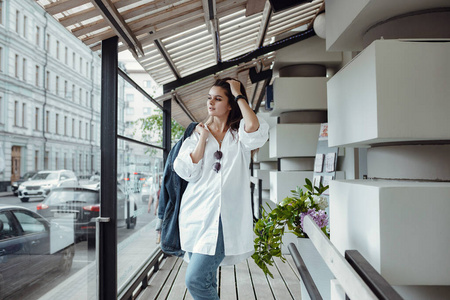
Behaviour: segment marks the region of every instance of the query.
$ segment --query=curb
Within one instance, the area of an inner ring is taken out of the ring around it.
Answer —
[[[14,196],[13,192],[0,192],[0,197],[3,197]]]

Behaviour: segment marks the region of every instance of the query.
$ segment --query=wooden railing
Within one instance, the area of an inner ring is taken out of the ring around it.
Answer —
[[[399,300],[403,299],[392,287],[364,258],[357,250],[350,250],[346,251],[346,258],[343,257],[322,231],[315,223],[309,215],[304,220],[304,230],[327,265],[346,293],[346,299],[362,299],[373,300],[378,299],[395,300]],[[300,273],[311,299],[323,299],[312,289],[307,287],[315,285],[312,278],[304,277],[301,273],[309,274],[303,261],[294,244],[290,244],[288,248]]]

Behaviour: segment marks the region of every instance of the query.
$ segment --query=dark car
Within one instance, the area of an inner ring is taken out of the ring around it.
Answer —
[[[31,172],[26,172],[22,177],[21,175],[20,179],[11,183],[11,188],[13,193],[17,196],[18,194],[18,189],[20,184],[31,179],[37,172],[35,171],[29,171]]]
[[[73,236],[69,238],[66,229],[56,224],[50,222],[38,214],[22,207],[10,206],[0,206],[0,300],[32,283],[41,280],[48,273],[56,270],[66,274],[70,271],[74,255],[74,249]]]
[[[96,218],[99,217],[100,208],[99,197],[99,190],[82,187],[62,187],[60,188],[55,188],[43,202],[37,206],[37,211],[43,216],[60,224],[70,224],[67,226],[73,226],[76,240],[95,239]],[[127,200],[127,196],[118,189],[117,198],[118,203],[117,212],[118,227],[128,226],[126,228],[134,228],[138,219],[136,214],[137,206],[132,198]],[[128,214],[128,206],[130,209],[130,214]]]

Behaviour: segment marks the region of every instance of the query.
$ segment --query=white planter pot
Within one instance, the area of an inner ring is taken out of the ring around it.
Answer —
[[[297,238],[297,248],[321,295],[325,299],[331,299],[330,286],[330,280],[335,278],[309,238]],[[302,300],[306,299],[310,299],[302,280],[301,289]]]

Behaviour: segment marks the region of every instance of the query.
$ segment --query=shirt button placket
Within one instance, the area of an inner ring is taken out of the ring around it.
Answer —
[[[223,166],[222,164],[222,168],[219,172],[220,179],[219,184],[219,188],[218,190],[219,194],[218,211],[219,211],[218,216],[219,214],[217,221],[216,219],[216,223],[218,226],[220,215],[221,217],[221,209],[222,191],[222,178]]]

